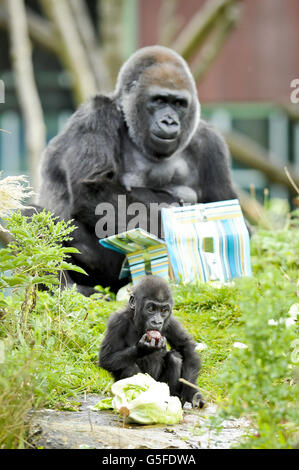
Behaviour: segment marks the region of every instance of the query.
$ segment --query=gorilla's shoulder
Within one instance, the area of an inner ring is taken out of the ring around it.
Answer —
[[[223,155],[227,155],[228,149],[224,138],[218,130],[211,124],[201,119],[189,145],[191,149],[196,150],[200,149],[210,153],[212,159],[214,153],[220,154],[219,152]]]
[[[131,313],[127,308],[123,308],[123,309],[116,311],[110,315],[109,319],[108,320],[108,324],[110,328],[114,328],[123,324],[127,324],[128,320],[129,321],[131,314]]]
[[[198,139],[206,141],[219,141],[224,142],[224,139],[220,132],[210,123],[206,121],[202,120],[200,120],[200,121],[194,135],[192,139],[192,142],[198,140]]]
[[[118,129],[121,121],[121,113],[113,97],[109,95],[96,94],[85,103],[81,104],[77,111],[69,118],[68,126],[76,126],[79,130],[83,132],[85,131],[92,132],[109,128],[110,131]]]

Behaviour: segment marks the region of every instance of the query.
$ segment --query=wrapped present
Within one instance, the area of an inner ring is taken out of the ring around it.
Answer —
[[[166,245],[164,241],[140,228],[137,228],[132,230],[111,236],[100,240],[101,245],[105,247],[126,255],[119,277],[121,279],[127,277],[131,274],[133,284],[136,284],[141,277],[147,274],[157,275],[168,280],[168,257]]]
[[[162,209],[162,223],[170,261],[176,282],[191,282],[197,280],[205,282],[211,280],[219,280],[223,282],[242,276],[251,276],[250,247],[249,235],[238,200],[233,200]]]

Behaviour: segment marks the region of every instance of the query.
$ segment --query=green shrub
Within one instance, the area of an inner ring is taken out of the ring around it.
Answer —
[[[44,211],[29,218],[15,212],[7,220],[7,227],[14,239],[8,247],[0,250],[0,318],[0,340],[1,344],[0,373],[0,448],[13,448],[26,446],[25,433],[27,427],[26,418],[30,409],[52,400],[53,388],[61,381],[62,363],[66,371],[69,363],[66,353],[70,348],[71,338],[62,348],[65,322],[72,322],[72,328],[68,325],[67,330],[71,332],[76,321],[76,332],[80,332],[78,314],[74,315],[71,319],[69,309],[66,316],[62,316],[65,312],[65,296],[69,295],[66,303],[70,306],[79,301],[81,306],[80,315],[86,316],[83,299],[75,296],[75,292],[66,291],[62,294],[59,288],[59,275],[63,269],[74,269],[84,273],[84,271],[68,263],[64,259],[71,253],[78,251],[73,248],[63,247],[61,242],[71,240],[70,235],[74,228],[70,223],[59,221]],[[37,287],[41,282],[51,290],[51,292],[38,292]],[[6,288],[13,289],[10,296],[3,296]],[[78,335],[73,340],[77,348]],[[84,374],[82,370],[77,376]],[[54,328],[49,326],[52,322]]]
[[[111,375],[97,366],[98,351],[108,316],[121,305],[115,301],[105,302],[109,290],[99,288],[99,293],[87,298],[72,289],[61,290],[58,282],[62,269],[78,269],[67,263],[66,258],[75,249],[62,247],[62,241],[70,240],[72,228],[70,224],[56,220],[48,213],[42,212],[29,219],[14,213],[7,221],[8,227],[14,237],[14,242],[0,252],[0,346],[4,346],[4,360],[0,360],[0,448],[26,448],[29,411],[42,406],[72,410],[77,408],[78,395],[84,392],[93,392],[105,395],[112,383]],[[175,314],[197,341],[208,345],[201,353],[203,363],[198,383],[206,399],[217,403],[223,408],[218,419],[232,415],[249,417],[256,432],[243,443],[243,447],[271,448],[287,448],[295,445],[299,420],[296,405],[299,398],[295,370],[298,354],[294,354],[298,339],[298,326],[285,327],[290,307],[298,302],[297,292],[299,235],[294,220],[289,218],[286,227],[277,231],[258,231],[251,241],[254,277],[250,279],[240,279],[226,285],[194,284],[174,286]],[[48,291],[43,292],[36,290],[39,283],[47,285]],[[247,345],[245,349],[234,348],[235,341]],[[10,288],[10,295],[2,295],[6,288]]]
[[[217,380],[227,390],[227,395],[223,403],[221,417],[234,416],[248,416],[252,421],[252,425],[256,432],[242,445],[246,448],[288,448],[293,446],[299,426],[299,389],[294,378],[295,367],[294,358],[294,341],[298,336],[298,329],[295,325],[295,317],[291,317],[289,313],[291,306],[297,302],[296,286],[283,276],[280,270],[273,268],[266,273],[257,275],[254,278],[240,281],[240,307],[242,314],[240,319],[243,323],[239,339],[246,347],[242,349],[233,348]]]
[[[33,215],[30,219],[22,215],[20,212],[14,213],[6,219],[7,223],[7,227],[14,240],[5,248],[0,250],[0,290],[5,288],[24,289],[25,293],[23,302],[20,307],[20,323],[22,327],[26,324],[28,316],[35,308],[37,297],[37,285],[42,284],[50,288],[54,285],[60,284],[58,274],[65,269],[74,270],[85,274],[84,270],[65,261],[66,257],[71,253],[78,253],[78,249],[62,246],[62,242],[71,240],[70,234],[76,228],[69,222],[59,221],[49,212],[43,211]],[[2,297],[2,306],[6,303]]]

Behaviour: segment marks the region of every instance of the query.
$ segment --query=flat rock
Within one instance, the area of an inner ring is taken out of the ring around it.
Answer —
[[[176,425],[155,425],[151,426],[131,425],[126,425],[118,415],[111,411],[103,411],[95,412],[88,408],[95,405],[102,397],[93,394],[77,398],[81,403],[78,411],[59,411],[47,409],[42,409],[34,412],[31,417],[30,435],[29,442],[34,448],[57,449],[84,449],[88,448],[101,449],[171,449],[228,448],[237,443],[247,430],[249,425],[245,419],[233,419],[222,422],[223,429],[218,433],[205,429],[206,418],[216,413],[216,406],[209,404],[202,410],[184,409],[184,417],[182,422]]]

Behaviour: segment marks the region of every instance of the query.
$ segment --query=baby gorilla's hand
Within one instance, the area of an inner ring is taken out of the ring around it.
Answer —
[[[205,402],[200,392],[196,392],[193,396],[192,401],[192,407],[195,408],[203,408],[205,404]]]
[[[182,406],[184,406],[185,402],[188,402],[192,404],[192,408],[203,408],[205,404],[205,402],[200,392],[196,391],[188,385],[183,384],[182,389],[182,399],[181,397]]]
[[[148,354],[166,347],[166,338],[162,336],[161,336],[160,332],[159,332],[155,330],[150,330],[145,333],[141,338],[137,344],[137,347],[138,351],[143,353],[144,354]]]

